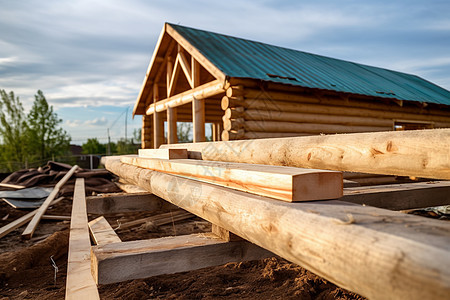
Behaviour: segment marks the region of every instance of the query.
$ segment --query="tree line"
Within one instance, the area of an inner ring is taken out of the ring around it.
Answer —
[[[0,163],[3,170],[12,171],[16,170],[19,166],[28,164],[27,162],[44,160],[55,156],[68,154],[71,138],[67,132],[58,126],[63,122],[53,110],[53,107],[49,105],[42,91],[38,90],[31,109],[27,115],[22,104],[12,91],[8,93],[4,90],[0,90],[1,101],[0,102]]]
[[[35,167],[45,165],[48,160],[55,160],[70,163],[76,163],[70,151],[71,136],[64,130],[60,126],[63,120],[54,112],[53,107],[49,105],[42,91],[38,89],[32,107],[27,115],[20,100],[12,91],[8,93],[4,90],[0,90],[0,172],[11,172],[22,168]],[[107,144],[100,144],[96,138],[90,139],[82,145],[84,154],[116,155],[134,153],[140,148],[140,144],[136,144],[131,140],[120,139],[117,143],[111,142]],[[134,131],[134,140],[140,141],[140,132]]]

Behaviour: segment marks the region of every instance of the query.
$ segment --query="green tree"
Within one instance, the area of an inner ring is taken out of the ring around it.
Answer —
[[[82,145],[82,153],[85,154],[105,154],[106,152],[106,145],[100,143],[97,138],[91,138],[87,140],[87,142]]]
[[[186,122],[178,122],[177,125],[177,132],[178,142],[181,143],[193,142],[192,131],[192,127],[193,127],[192,123]]]
[[[2,144],[0,154],[0,160],[5,168],[10,171],[23,167],[22,163],[26,160],[27,156],[26,139],[27,125],[26,118],[23,107],[18,97],[16,97],[12,91],[8,94],[4,90],[0,90],[0,94],[1,98],[0,103],[0,135]]]
[[[29,126],[28,135],[28,141],[31,152],[35,155],[34,159],[44,160],[53,157],[51,156],[63,155],[68,152],[71,138],[66,131],[59,127],[59,125],[62,121],[53,110],[53,107],[48,105],[47,101],[42,91],[38,90],[31,110],[28,116],[28,122]]]

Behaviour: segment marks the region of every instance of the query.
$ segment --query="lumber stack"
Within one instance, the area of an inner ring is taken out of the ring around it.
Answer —
[[[420,106],[412,107],[400,106],[394,102],[388,103],[360,100],[353,100],[302,93],[290,93],[286,91],[266,91],[248,88],[239,85],[229,87],[221,102],[221,106],[224,111],[223,121],[224,127],[222,134],[223,140],[249,139],[325,134],[373,132],[390,131],[394,129],[395,121],[402,120],[427,123],[426,128],[439,128],[450,127],[450,117],[448,113],[436,109],[432,109]]]
[[[450,260],[448,256],[450,241],[450,225],[442,222],[371,207],[352,204],[336,200],[324,201],[288,203],[215,185],[122,163],[119,158],[112,157],[104,160],[106,168],[117,175],[182,208],[255,244],[304,267],[344,288],[351,290],[372,299],[396,298],[401,299],[421,299],[425,298],[446,299],[450,290]]]

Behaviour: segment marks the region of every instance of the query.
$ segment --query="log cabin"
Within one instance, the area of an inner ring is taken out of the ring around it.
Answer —
[[[133,115],[143,115],[142,132],[142,148],[157,148],[162,144],[177,144],[177,122],[193,122],[192,142],[205,142],[205,124],[210,124],[212,141],[219,141],[343,133],[370,132],[450,127],[450,92],[418,76],[313,54],[173,24],[166,23],[163,27],[133,111]]]

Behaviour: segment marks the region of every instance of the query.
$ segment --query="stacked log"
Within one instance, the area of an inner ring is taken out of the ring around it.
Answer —
[[[143,114],[142,121],[141,139],[142,143],[141,148],[144,149],[149,149],[153,148],[153,128],[152,124],[153,124],[152,116],[144,115]]]
[[[341,133],[354,133],[388,131],[394,130],[395,121],[406,120],[413,122],[429,122],[432,128],[443,128],[450,127],[450,111],[431,108],[421,104],[416,106],[401,106],[392,101],[384,102],[377,100],[367,101],[319,96],[312,94],[298,94],[274,91],[265,92],[260,90],[244,88],[243,86],[230,86],[221,102],[221,107],[224,112],[223,121],[224,126],[222,134],[222,140],[266,138]]]

